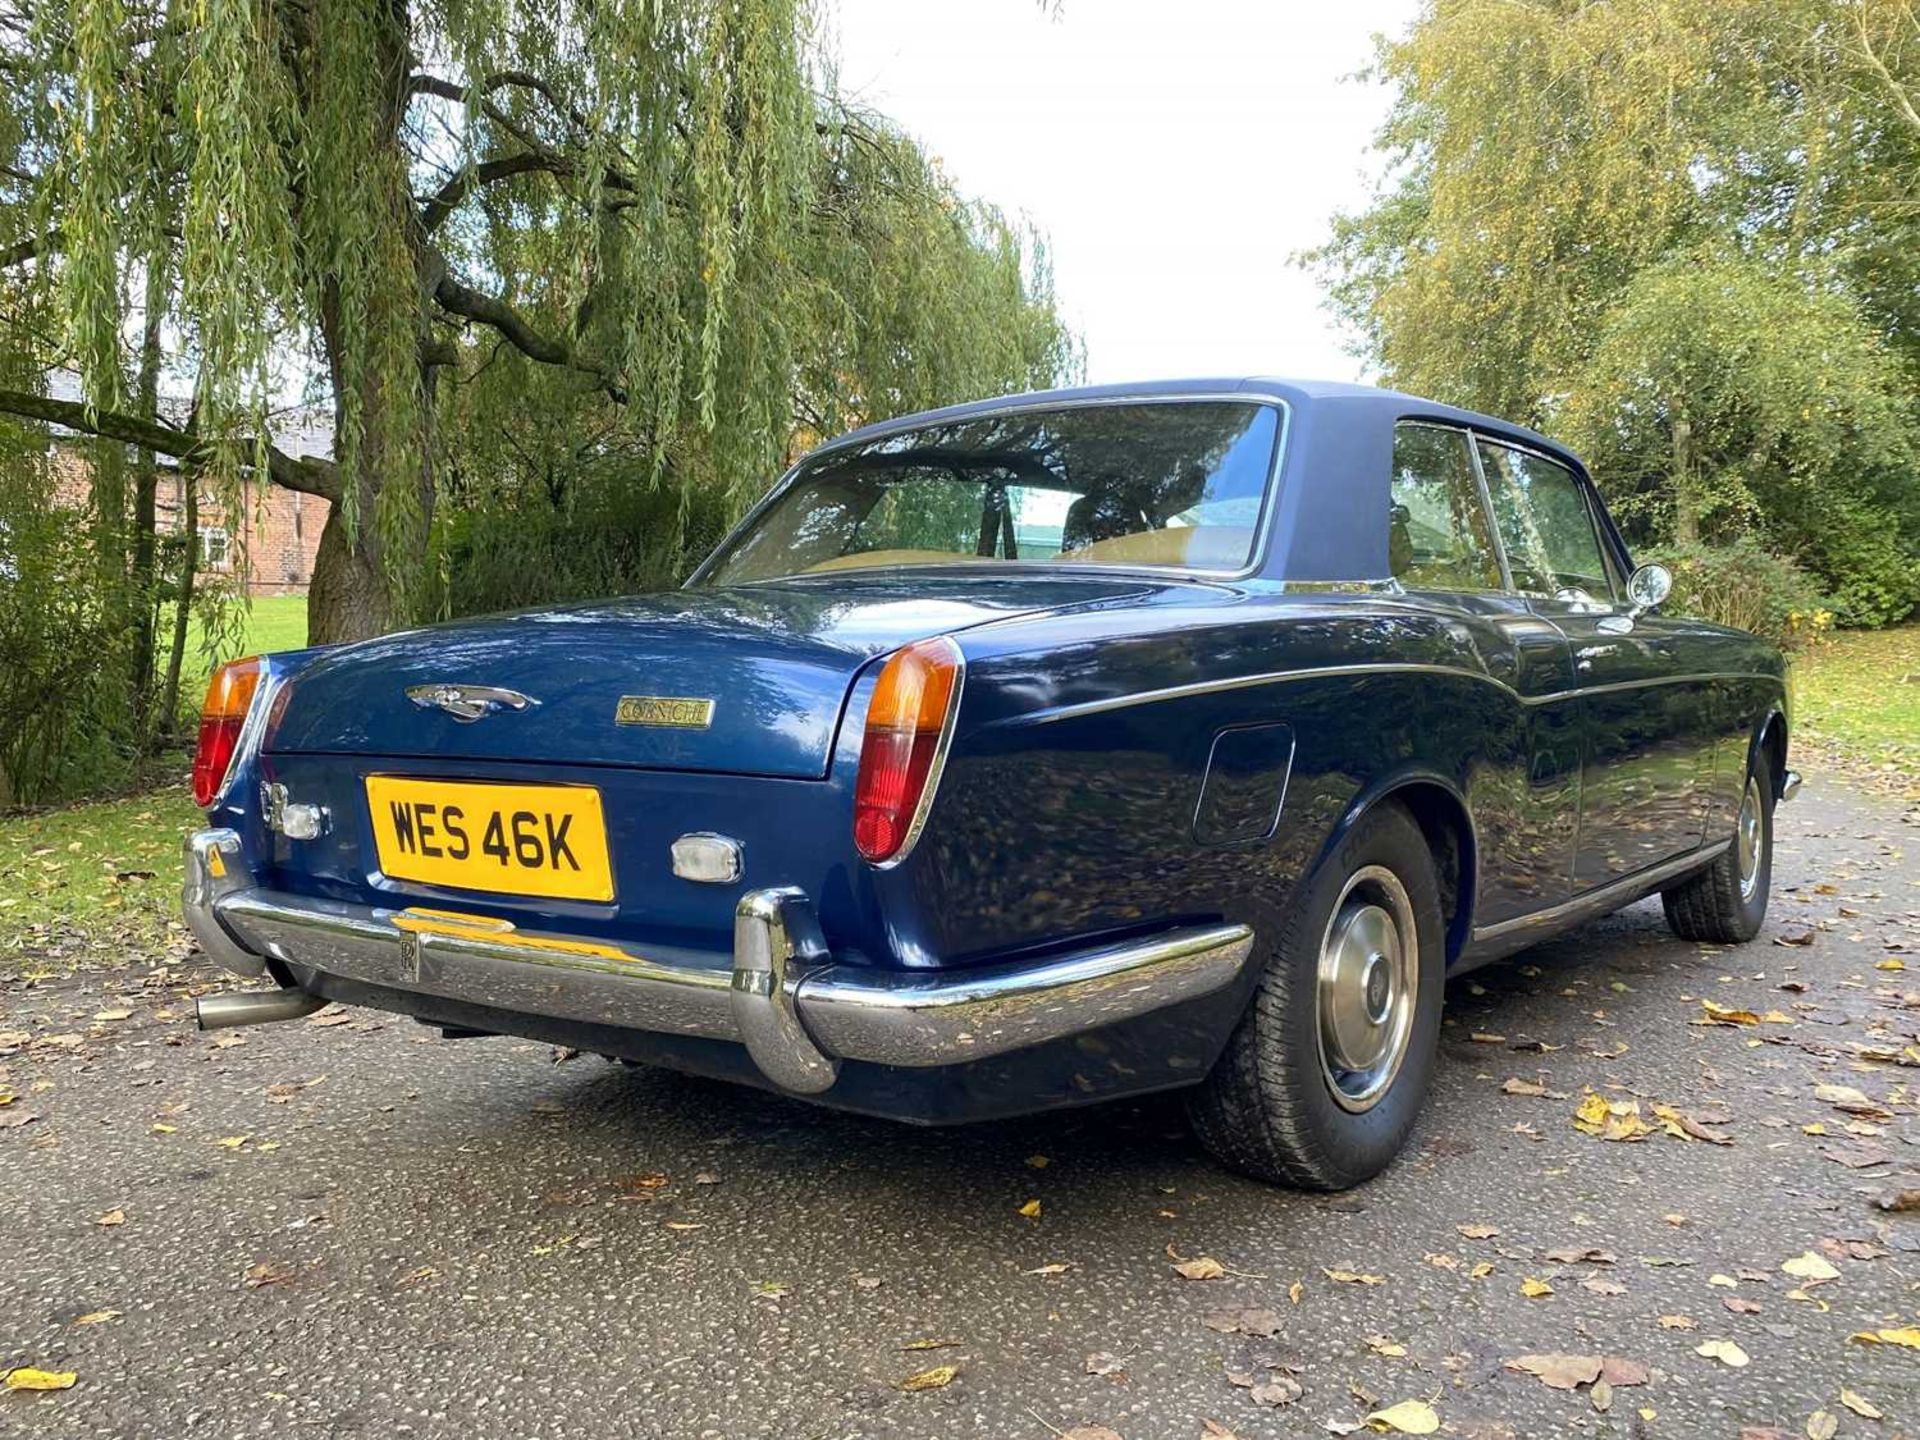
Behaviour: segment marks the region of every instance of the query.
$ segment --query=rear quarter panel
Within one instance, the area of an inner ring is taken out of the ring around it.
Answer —
[[[964,637],[969,668],[959,732],[925,835],[907,865],[875,875],[876,902],[903,934],[906,963],[962,962],[1096,933],[1223,917],[1271,934],[1300,880],[1365,798],[1402,780],[1424,780],[1459,795],[1479,825],[1481,889],[1541,884],[1568,828],[1564,804],[1539,804],[1527,784],[1527,708],[1494,676],[1510,661],[1495,626],[1478,630],[1386,596],[1292,596],[1248,587],[1180,605],[983,628]],[[1287,725],[1294,751],[1273,833],[1224,845],[1195,838],[1195,815],[1215,738],[1232,726]]]

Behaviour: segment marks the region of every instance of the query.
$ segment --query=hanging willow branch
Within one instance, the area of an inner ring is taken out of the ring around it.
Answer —
[[[242,503],[238,478],[256,469],[334,499],[313,586],[315,638],[341,638],[401,622],[426,608],[437,506],[466,503],[473,475],[507,485],[535,449],[488,440],[518,425],[614,437],[598,448],[628,456],[618,475],[586,484],[666,486],[685,526],[699,489],[737,507],[780,465],[797,427],[1053,380],[1074,361],[1037,251],[996,213],[958,197],[911,142],[874,117],[851,115],[824,90],[812,0],[36,0],[23,53],[38,84],[7,86],[0,163],[42,176],[0,195],[0,277],[17,277],[26,304],[63,322],[51,347],[13,325],[0,338],[0,377],[74,367],[95,419],[75,428],[160,446],[118,403],[119,377],[133,370],[123,296],[144,293],[137,257],[177,236],[165,332],[180,337],[167,374],[195,397],[195,460],[230,507]],[[308,377],[332,409],[335,463],[326,473],[263,448],[269,404]],[[0,411],[50,418],[33,385],[0,392]],[[486,363],[499,342],[512,362]]]

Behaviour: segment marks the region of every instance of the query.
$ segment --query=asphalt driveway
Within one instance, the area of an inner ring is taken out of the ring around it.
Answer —
[[[509,1040],[453,1040],[369,1011],[207,1037],[192,1030],[190,994],[205,970],[121,970],[1,989],[0,1371],[23,1365],[78,1376],[64,1391],[0,1393],[0,1432],[47,1436],[344,1435],[804,1437],[1049,1436],[1100,1425],[1130,1440],[1341,1434],[1386,1405],[1419,1400],[1458,1436],[1895,1436],[1919,1431],[1920,1289],[1920,1213],[1876,1204],[1920,1179],[1920,825],[1891,805],[1814,780],[1782,816],[1774,911],[1762,940],[1733,953],[1674,941],[1652,903],[1454,984],[1435,1099],[1406,1159],[1363,1191],[1335,1198],[1288,1194],[1221,1172],[1186,1137],[1177,1101],[1156,1102],[967,1130],[923,1132]]]

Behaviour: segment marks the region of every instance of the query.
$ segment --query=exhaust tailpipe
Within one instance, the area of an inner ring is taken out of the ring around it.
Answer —
[[[256,992],[212,995],[197,998],[195,1003],[198,1029],[206,1031],[245,1025],[298,1019],[313,1013],[330,1003],[325,999],[291,987],[275,992]]]

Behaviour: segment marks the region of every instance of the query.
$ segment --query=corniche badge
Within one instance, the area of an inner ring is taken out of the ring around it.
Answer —
[[[471,723],[503,709],[521,711],[541,703],[524,694],[500,687],[439,682],[408,687],[406,694],[415,705],[424,708],[439,708],[463,723]]]
[[[620,697],[616,710],[616,723],[620,725],[692,729],[704,729],[710,727],[716,702],[705,698],[627,695]]]

